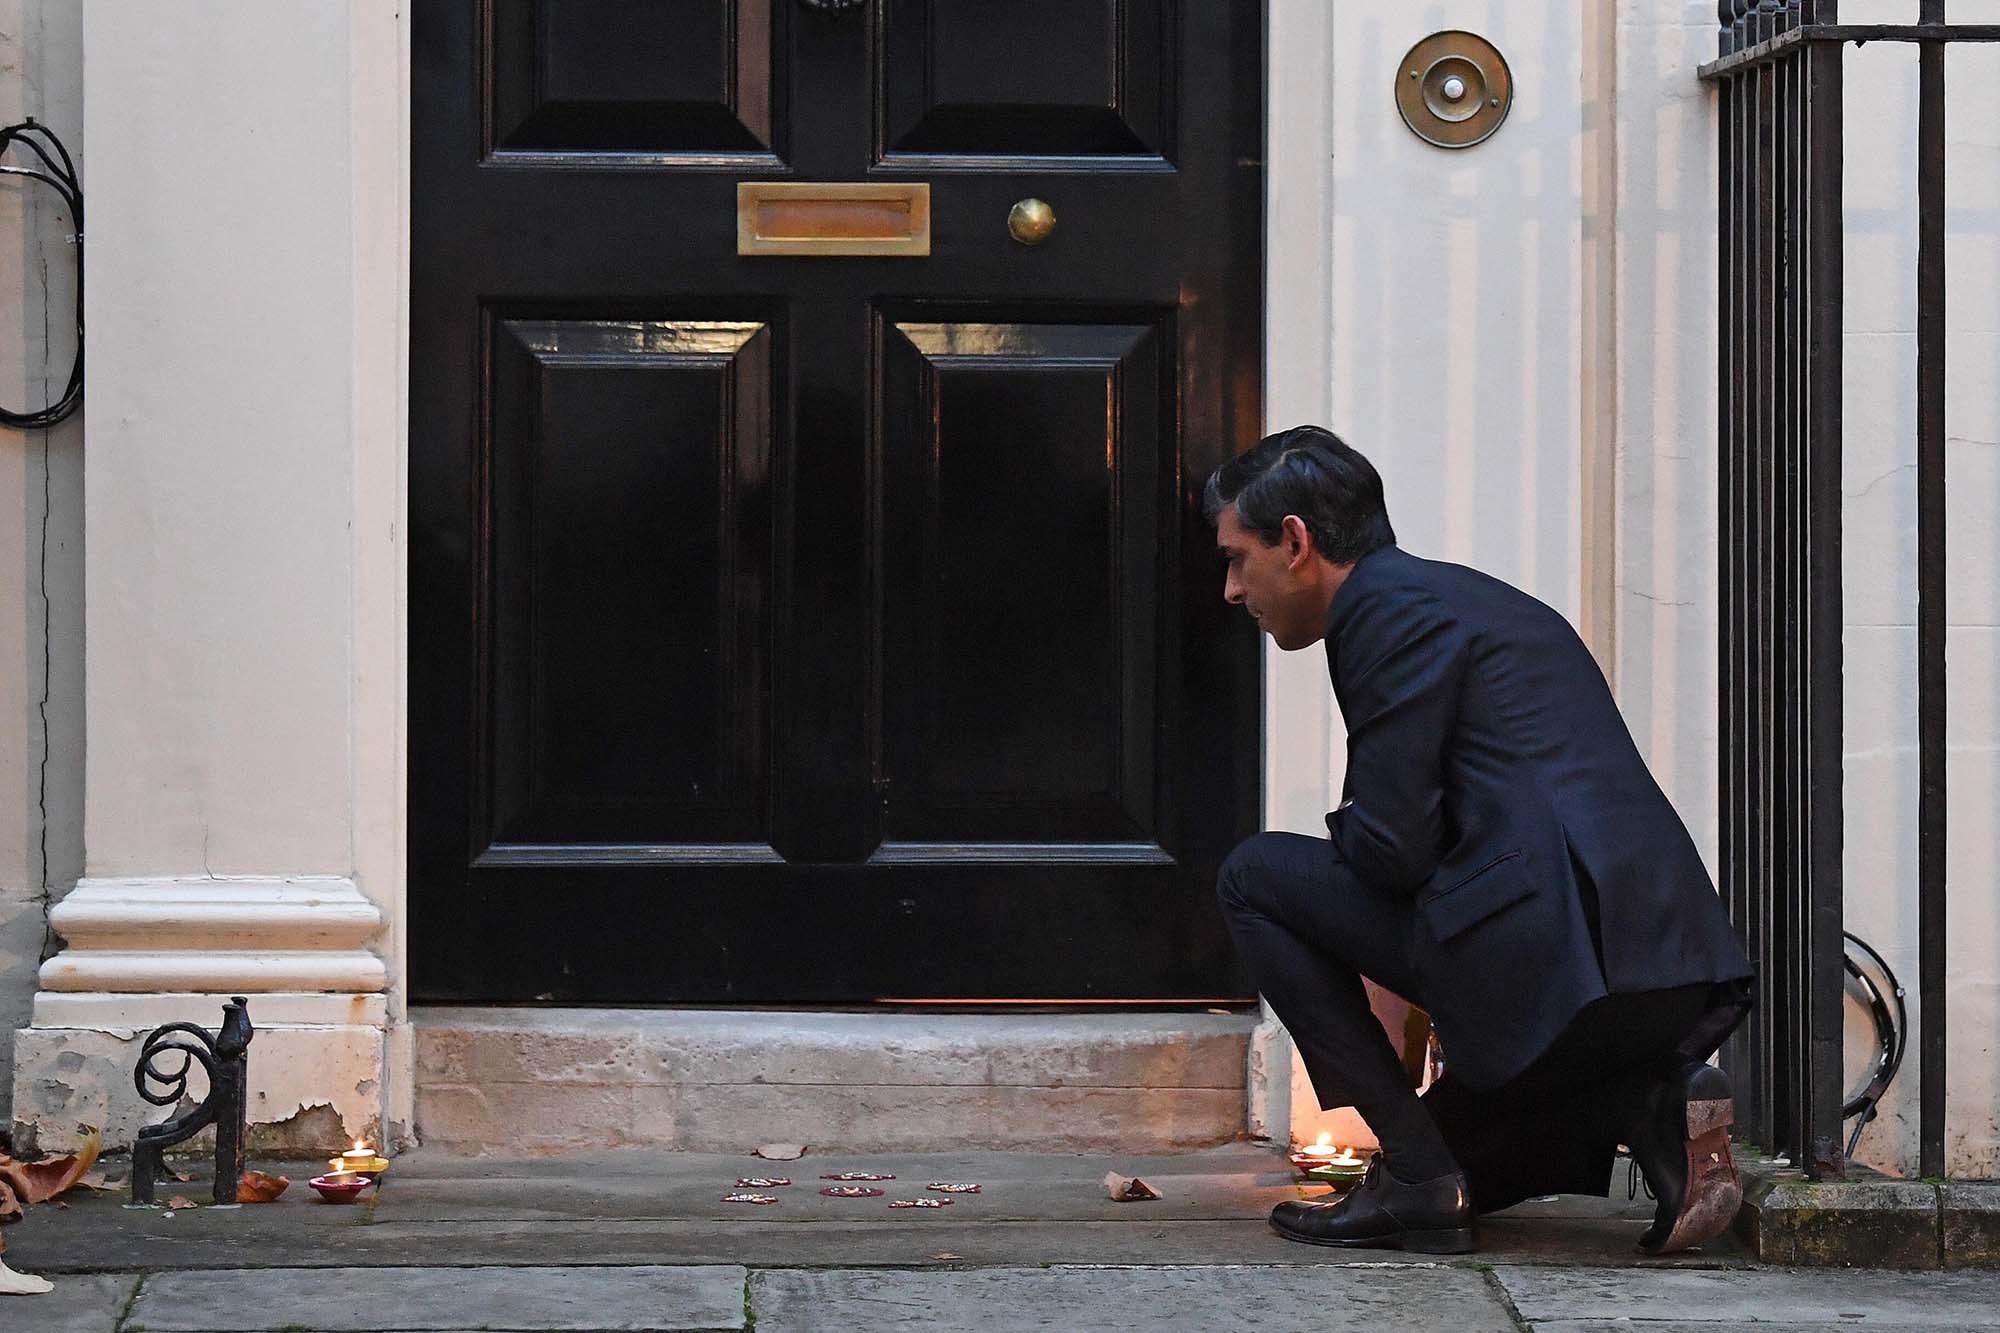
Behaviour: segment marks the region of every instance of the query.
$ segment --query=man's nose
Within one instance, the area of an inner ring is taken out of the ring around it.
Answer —
[[[1244,593],[1234,572],[1230,571],[1225,578],[1225,600],[1228,604],[1239,605],[1244,601]]]

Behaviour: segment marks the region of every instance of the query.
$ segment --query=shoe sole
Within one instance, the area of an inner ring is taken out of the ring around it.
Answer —
[[[1729,1128],[1734,1123],[1734,1104],[1726,1076],[1712,1067],[1704,1067],[1690,1079],[1685,1104],[1686,1193],[1670,1234],[1658,1247],[1646,1247],[1653,1254],[1672,1254],[1701,1244],[1725,1232],[1733,1224],[1742,1204],[1741,1182],[1730,1150]]]
[[[1336,1248],[1357,1249],[1398,1249],[1415,1253],[1455,1255],[1473,1252],[1476,1248],[1474,1228],[1464,1228],[1411,1231],[1378,1237],[1341,1239],[1311,1237],[1287,1230],[1272,1223],[1272,1229],[1282,1237],[1297,1242]]]

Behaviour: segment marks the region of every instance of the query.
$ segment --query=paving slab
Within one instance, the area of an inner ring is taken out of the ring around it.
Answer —
[[[1780,1320],[1773,1314],[1745,1321],[1662,1322],[1604,1321],[1543,1321],[1531,1325],[1533,1333],[1774,1333],[1837,1333],[1841,1330],[1861,1328],[1871,1333],[1930,1333],[1935,1326],[1922,1323],[1886,1323],[1873,1320],[1852,1319],[1831,1323],[1798,1323]]]
[[[1537,1330],[1555,1329],[1567,1333],[1612,1326],[1656,1333],[1668,1327],[1711,1330],[1743,1326],[1828,1327],[1938,1331],[2000,1328],[2000,1273],[1910,1273],[1840,1270],[1603,1270],[1504,1265],[1493,1271],[1521,1317]]]
[[[1943,1258],[1939,1188],[1929,1183],[1876,1176],[1837,1181],[1809,1181],[1794,1171],[1781,1171],[1746,1184],[1744,1218],[1753,1252],[1764,1262],[1779,1265],[1921,1269],[1940,1267]]]
[[[1302,1195],[1282,1157],[1264,1146],[1243,1144],[1199,1153],[1165,1156],[975,1152],[917,1155],[812,1154],[783,1164],[740,1154],[611,1153],[541,1160],[471,1159],[416,1152],[397,1158],[379,1196],[352,1206],[327,1205],[306,1189],[302,1166],[259,1162],[296,1182],[276,1203],[231,1209],[148,1210],[125,1207],[122,1193],[74,1197],[66,1210],[39,1209],[8,1232],[12,1256],[24,1270],[43,1273],[280,1267],[747,1263],[751,1266],[929,1264],[937,1252],[961,1253],[970,1263],[1006,1267],[1049,1263],[1272,1264],[1314,1266],[1383,1258],[1286,1242],[1265,1221],[1274,1203]],[[1482,1221],[1479,1261],[1626,1264],[1641,1260],[1634,1246],[1652,1207],[1625,1200],[1622,1182],[1616,1200],[1573,1198],[1528,1204]],[[820,1197],[821,1173],[863,1167],[894,1173],[893,1193],[872,1201]],[[985,1188],[939,1211],[894,1211],[886,1202],[935,1180],[975,1181]],[[771,1208],[721,1203],[738,1176],[789,1175],[795,1182]],[[1159,1202],[1120,1204],[1107,1199],[1100,1181],[1107,1170],[1142,1176],[1165,1192]],[[1742,1252],[1723,1242],[1673,1263],[1742,1262]],[[199,1181],[178,1188],[195,1199],[206,1191]]]
[[[744,1328],[744,1268],[724,1265],[708,1267],[608,1267],[263,1269],[157,1275],[146,1281],[127,1323],[150,1333],[262,1333],[306,1329],[321,1333],[441,1333],[465,1329],[566,1333],[652,1333],[656,1330],[734,1330]]]
[[[1371,1267],[1309,1269],[1226,1266],[1115,1269],[1066,1267],[935,1273],[871,1271],[759,1271],[751,1277],[751,1304],[759,1333],[870,1333],[874,1330],[950,1328],[980,1333],[1056,1328],[1067,1330],[1187,1329],[1224,1333],[1268,1333],[1282,1329],[1369,1330],[1373,1333],[1513,1333],[1516,1326],[1482,1272],[1439,1265],[1380,1265]]]
[[[35,1333],[113,1333],[141,1279],[138,1274],[95,1274],[54,1278],[55,1291],[40,1296],[0,1296],[0,1330],[31,1330]]]
[[[1982,1267],[2000,1267],[2000,1182],[1956,1182],[1942,1186],[1943,1258],[1947,1268]]]

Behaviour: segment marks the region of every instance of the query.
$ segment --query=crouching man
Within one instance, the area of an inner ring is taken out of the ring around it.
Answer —
[[[1474,1248],[1474,1217],[1541,1194],[1607,1192],[1615,1147],[1628,1144],[1659,1202],[1641,1247],[1662,1254],[1702,1243],[1728,1226],[1742,1197],[1727,1138],[1734,1107],[1727,1077],[1704,1062],[1747,1010],[1750,971],[1686,828],[1646,769],[1593,657],[1560,614],[1500,580],[1397,548],[1377,471],[1327,430],[1302,426],[1270,437],[1215,471],[1204,498],[1227,569],[1225,595],[1288,652],[1325,640],[1331,684],[1350,737],[1343,802],[1327,819],[1329,839],[1265,832],[1236,848],[1219,875],[1219,901],[1250,976],[1293,1036],[1322,1107],[1355,1106],[1383,1148],[1365,1180],[1336,1202],[1282,1202],[1270,1219],[1280,1234],[1306,1243],[1458,1253]],[[1448,1070],[1420,1099],[1364,994],[1364,976],[1431,1013]]]

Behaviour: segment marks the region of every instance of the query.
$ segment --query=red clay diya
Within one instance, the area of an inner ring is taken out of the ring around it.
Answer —
[[[310,1186],[329,1203],[344,1204],[353,1202],[361,1193],[371,1187],[375,1182],[360,1173],[342,1171],[316,1177],[309,1181]]]

